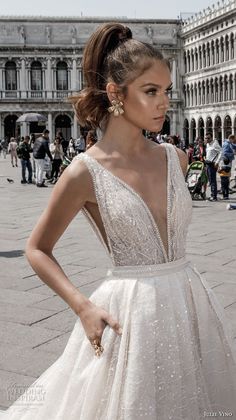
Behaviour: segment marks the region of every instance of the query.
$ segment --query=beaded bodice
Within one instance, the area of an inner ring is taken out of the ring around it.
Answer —
[[[162,241],[158,226],[150,210],[147,205],[138,193],[131,187],[104,167],[94,158],[85,152],[80,154],[75,158],[85,163],[92,177],[95,193],[100,214],[104,227],[109,247],[108,251],[115,266],[132,265],[145,265],[158,264],[179,259],[185,255],[185,247],[187,231],[192,212],[192,203],[190,195],[186,186],[184,178],[177,153],[174,147],[169,144],[165,144],[167,156],[167,223],[168,253],[165,249]],[[84,213],[89,220],[102,243],[107,248],[96,224],[89,213],[86,208],[83,208]]]

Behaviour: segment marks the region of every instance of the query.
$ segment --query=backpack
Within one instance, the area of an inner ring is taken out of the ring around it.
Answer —
[[[23,156],[21,145],[17,145],[16,150],[17,155],[20,160],[21,158],[22,160]]]

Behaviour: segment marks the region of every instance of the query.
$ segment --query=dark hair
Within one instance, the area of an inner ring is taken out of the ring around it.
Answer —
[[[114,82],[118,87],[119,91],[125,94],[127,89],[127,85],[133,81],[145,71],[148,69],[153,60],[160,60],[165,62],[169,68],[169,63],[164,58],[161,52],[151,45],[132,39],[132,33],[129,28],[119,23],[108,23],[99,27],[91,36],[86,46],[83,57],[83,73],[86,86],[78,95],[71,97],[71,102],[73,103],[76,115],[79,122],[82,126],[87,126],[95,128],[101,126],[101,122],[108,116],[108,107],[110,106],[106,91],[106,86],[109,81]]]
[[[44,129],[43,132],[44,136],[46,134],[49,134],[49,130],[48,129]]]

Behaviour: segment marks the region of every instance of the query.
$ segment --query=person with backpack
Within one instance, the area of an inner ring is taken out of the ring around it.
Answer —
[[[33,156],[35,160],[36,168],[36,186],[39,187],[47,187],[44,182],[43,178],[43,174],[45,165],[45,159],[46,155],[48,156],[52,163],[53,159],[51,153],[49,149],[49,130],[45,129],[44,128],[42,136],[38,137],[35,141],[34,145],[33,146]]]
[[[22,173],[22,178],[21,183],[24,184],[29,183],[27,184],[32,184],[32,167],[30,157],[30,152],[32,152],[32,149],[29,143],[30,139],[30,137],[29,136],[25,136],[23,141],[17,146],[16,151],[18,156],[21,161]],[[26,168],[28,172],[28,182],[26,179]]]

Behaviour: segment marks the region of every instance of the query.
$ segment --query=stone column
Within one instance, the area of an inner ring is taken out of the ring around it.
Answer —
[[[0,91],[5,90],[5,88],[3,88],[3,79],[4,65],[3,61],[0,61]]]
[[[172,127],[171,134],[177,134],[177,111],[174,107],[173,109],[172,118]]]
[[[72,62],[72,66],[71,83],[71,89],[72,91],[76,91],[77,79],[77,65],[76,60],[77,59],[73,58]]]
[[[76,116],[74,114],[73,125],[73,130],[72,137],[75,139],[79,138],[78,137],[78,125]]]
[[[177,79],[176,75],[177,77],[176,72],[176,60],[177,59],[173,58],[172,63],[172,78],[173,86],[173,90],[176,90],[177,88]]]
[[[48,114],[47,129],[48,129],[50,133],[49,134],[50,142],[53,142],[54,140],[53,124],[52,123],[52,114],[50,111]]]
[[[24,122],[20,124],[20,134],[21,138],[23,136],[25,136],[29,134],[29,124],[26,122]]]
[[[47,61],[46,78],[46,92],[47,98],[52,98],[52,71],[51,62],[51,58],[48,58]]]
[[[26,73],[25,58],[21,58],[21,62],[20,75],[19,73],[20,79],[20,84],[21,98],[25,98],[27,97],[26,86]]]
[[[0,139],[1,141],[4,137],[4,133],[3,126],[2,116],[0,112]]]

